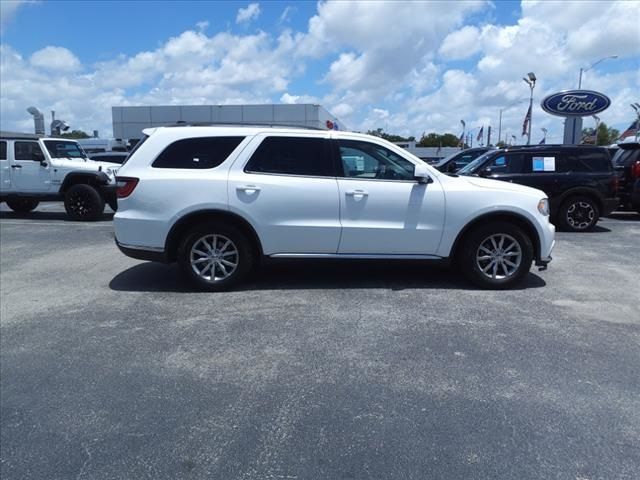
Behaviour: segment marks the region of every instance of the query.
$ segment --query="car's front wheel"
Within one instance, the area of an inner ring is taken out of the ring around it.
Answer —
[[[526,276],[530,269],[534,254],[534,250],[531,240],[523,230],[512,224],[505,222],[493,222],[473,229],[464,239],[458,258],[460,266],[467,277],[475,284],[483,288],[494,289],[503,289],[512,287],[522,280]]]
[[[17,213],[27,213],[32,211],[38,206],[39,202],[38,200],[31,199],[17,198],[12,199],[7,199],[6,202],[10,209]]]
[[[250,245],[245,235],[235,227],[213,223],[209,223],[192,228],[186,233],[178,249],[177,261],[183,274],[198,289],[210,291],[222,291],[230,289],[243,279],[251,269],[254,260]]]
[[[64,203],[67,214],[74,220],[81,221],[94,221],[100,219],[104,211],[105,201],[97,190],[90,185],[86,184],[77,184],[70,187],[66,193]]]

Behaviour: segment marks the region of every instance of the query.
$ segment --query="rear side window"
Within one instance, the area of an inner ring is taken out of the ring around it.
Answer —
[[[590,173],[597,172],[607,172],[612,170],[612,165],[608,154],[596,152],[573,152],[567,154],[567,160],[569,168],[574,172]]]
[[[242,141],[246,137],[203,137],[179,140],[171,144],[157,157],[152,166],[156,168],[195,169],[211,169],[216,167],[223,163]]]
[[[30,141],[15,141],[14,144],[14,155],[15,160],[34,160],[34,152],[40,152],[41,155],[43,155],[40,145],[36,142]]]
[[[0,141],[0,160],[7,160],[7,142],[3,141]]]
[[[320,138],[280,137],[266,137],[257,149],[245,167],[246,172],[309,176],[335,176],[332,159],[330,153],[328,140]]]

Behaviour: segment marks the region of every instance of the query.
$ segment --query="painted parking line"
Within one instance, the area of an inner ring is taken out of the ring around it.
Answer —
[[[43,226],[78,226],[98,228],[113,228],[113,225],[109,223],[99,224],[93,224],[82,222],[71,222],[67,221],[55,222],[28,221],[0,220],[0,226],[8,225],[13,226],[22,226],[26,225]]]

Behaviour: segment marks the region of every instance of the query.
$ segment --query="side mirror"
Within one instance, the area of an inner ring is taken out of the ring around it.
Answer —
[[[42,163],[45,159],[44,154],[39,150],[34,150],[32,154],[32,160],[38,162]]]
[[[482,177],[487,177],[491,175],[492,174],[492,170],[491,167],[485,167],[478,172],[478,175]]]
[[[418,180],[418,183],[424,184],[429,183],[432,181],[430,176],[428,166],[420,164],[419,165],[415,165],[414,170],[414,178]]]

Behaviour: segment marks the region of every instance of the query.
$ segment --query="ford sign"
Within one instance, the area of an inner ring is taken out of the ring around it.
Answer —
[[[543,99],[541,106],[544,111],[553,115],[568,117],[569,116],[578,116],[580,117],[593,115],[601,112],[607,109],[611,105],[611,100],[603,94],[594,91],[586,90],[569,90],[550,95]]]

